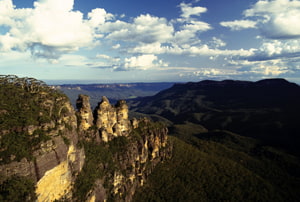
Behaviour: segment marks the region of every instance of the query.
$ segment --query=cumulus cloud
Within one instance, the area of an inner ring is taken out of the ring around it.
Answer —
[[[106,13],[104,9],[96,9],[88,14],[88,20],[85,20],[81,12],[73,10],[74,0],[41,0],[34,2],[34,7],[26,9],[17,9],[13,4],[12,0],[2,0],[0,3],[0,26],[6,26],[8,31],[0,36],[0,51],[5,51],[14,50],[25,51],[30,50],[33,55],[37,57],[42,57],[52,59],[56,59],[62,54],[78,50],[79,48],[92,45],[96,35],[95,28],[107,20],[112,18],[111,14]]]
[[[293,72],[298,71],[297,68],[300,63],[299,60],[297,61],[290,60],[290,58],[270,58],[267,60],[257,60],[243,59],[241,58],[240,60],[235,58],[234,60],[229,60],[228,62],[229,66],[230,66],[237,69],[240,73],[244,75],[258,77],[256,76],[270,77],[286,75],[288,73],[292,74]]]
[[[291,38],[300,37],[300,26],[298,26],[300,17],[300,1],[294,0],[284,0],[264,1],[260,0],[251,8],[243,12],[246,17],[253,17],[260,18],[260,28],[262,32],[266,37],[271,38]]]
[[[295,39],[296,40],[283,40],[285,41],[277,40],[268,40],[264,41],[259,49],[255,50],[251,56],[247,57],[248,60],[255,61],[272,60],[282,58],[280,59],[291,58],[296,58],[300,57],[300,41]]]
[[[199,16],[203,13],[207,12],[207,8],[203,7],[198,7],[200,6],[194,7],[193,8],[192,4],[187,4],[183,2],[178,6],[180,7],[182,12],[181,17],[185,19],[189,19],[192,16]]]
[[[212,43],[211,41],[212,46],[216,47],[217,48],[226,46],[226,44],[223,40],[216,37],[212,37]]]
[[[167,20],[165,18],[161,18],[147,14],[145,15],[141,15],[133,19],[133,23],[127,23],[119,21],[120,22],[116,22],[119,26],[118,25],[114,31],[113,28],[115,27],[115,23],[111,23],[106,29],[108,31],[112,31],[107,37],[108,39],[117,40],[122,40],[140,42],[147,43],[160,42],[164,42],[169,40],[172,36],[174,30],[173,26],[168,24]]]
[[[241,67],[240,71],[246,74],[269,76],[277,76],[293,72],[296,68],[292,69],[295,65],[300,63],[300,26],[298,25],[300,20],[300,1],[296,0],[259,0],[249,8],[243,12],[244,16],[244,20],[238,20],[219,23],[223,26],[227,27],[234,31],[243,29],[254,28],[259,30],[261,35],[260,37],[261,43],[260,47],[252,50],[252,54],[248,55],[232,55],[233,61],[228,61],[230,65]]]
[[[250,74],[279,75],[287,72],[287,64],[278,61],[285,58],[300,58],[300,43],[297,39],[300,35],[298,23],[300,18],[299,1],[277,0],[270,1],[266,0],[260,0],[249,9],[244,12],[243,20],[225,21],[219,24],[234,31],[253,28],[258,29],[266,37],[262,37],[263,42],[260,48],[246,50],[242,49],[228,50],[224,41],[216,37],[202,39],[201,34],[213,29],[212,25],[201,20],[202,13],[208,12],[206,8],[186,3],[181,3],[179,17],[171,20],[147,14],[143,14],[126,21],[123,16],[110,14],[104,8],[97,8],[92,10],[85,16],[82,12],[74,10],[74,0],[39,0],[34,3],[33,8],[19,9],[14,6],[12,0],[0,0],[0,28],[4,26],[6,31],[0,33],[0,55],[11,51],[29,53],[36,58],[45,58],[52,63],[61,63],[70,66],[78,66],[105,68],[111,68],[116,71],[159,69],[168,69],[168,63],[161,59],[166,55],[169,57],[186,56],[204,57],[218,62],[226,56],[230,64],[234,68],[230,70],[213,68],[204,68],[195,70],[191,67],[187,67],[187,74],[192,76],[213,77],[228,75],[238,75],[243,73],[235,70],[243,65],[250,68],[244,71]],[[79,57],[71,52],[92,46],[93,57]],[[237,61],[235,65],[230,59]],[[290,40],[279,40],[284,38]]]
[[[250,28],[258,28],[263,36],[267,38],[276,39],[287,39],[300,38],[300,28],[299,24],[300,16],[300,1],[296,0],[260,0],[251,7],[251,8],[244,11],[243,13],[246,20],[225,21],[220,23],[222,26],[230,28],[232,30],[238,30]]]
[[[96,28],[101,25],[103,25],[106,21],[111,20],[115,17],[111,14],[106,12],[106,10],[102,8],[97,8],[88,13],[89,24],[90,22],[91,26]]]
[[[256,23],[255,21],[247,20],[235,20],[233,21],[225,21],[220,23],[221,26],[227,27],[231,29],[232,30],[239,30],[252,28],[256,28]]]
[[[252,73],[259,74],[266,76],[278,76],[282,74],[284,74],[290,71],[288,67],[274,64],[268,64],[260,63],[256,65],[258,66],[253,67],[250,72]]]
[[[208,23],[200,21],[199,21],[192,20],[187,23],[183,25],[180,27],[181,29],[175,32],[174,35],[173,42],[174,42],[179,45],[183,45],[188,44],[192,45],[195,44],[200,43],[200,39],[198,38],[197,33],[207,31],[211,29],[211,27]]]
[[[217,68],[211,67],[200,67],[202,68],[197,68],[196,70],[192,68],[187,68],[178,75],[182,78],[183,78],[191,80],[208,79],[227,79],[229,78],[241,76],[243,73],[244,72],[240,72],[235,68],[225,68],[221,67]]]
[[[123,64],[119,66],[115,66],[115,70],[118,71],[127,71],[132,69],[145,70],[152,68],[156,68],[161,67],[168,66],[168,64],[163,62],[163,61],[158,59],[158,57],[152,54],[144,54],[146,55],[134,56],[129,58],[125,58],[124,60],[124,64]]]
[[[81,48],[92,47],[100,44],[109,45],[111,50],[117,50],[121,53],[131,53],[140,55],[142,56],[127,57],[122,66],[117,64],[114,66],[120,66],[124,69],[146,69],[151,67],[166,66],[162,61],[157,59],[157,54],[196,54],[195,47],[202,46],[198,34],[213,29],[208,23],[196,19],[208,9],[201,7],[193,7],[192,4],[181,3],[179,6],[181,9],[181,18],[169,21],[165,18],[158,17],[147,14],[143,14],[132,19],[131,23],[116,19],[118,15],[112,15],[102,8],[97,8],[88,13],[86,19],[81,11],[74,11],[74,0],[39,0],[34,3],[33,8],[22,9],[16,8],[13,4],[12,0],[2,0],[0,3],[0,26],[5,26],[8,30],[4,33],[0,33],[0,52],[14,51],[29,52],[36,58],[44,58],[53,63],[60,62],[59,58],[63,55],[77,51]]]

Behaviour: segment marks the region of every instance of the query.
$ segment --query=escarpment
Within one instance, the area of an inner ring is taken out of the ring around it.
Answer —
[[[147,177],[158,163],[170,157],[172,149],[167,140],[167,129],[163,125],[144,119],[139,120],[135,119],[130,121],[128,117],[128,106],[124,100],[118,101],[116,105],[111,105],[105,96],[95,109],[91,109],[88,96],[79,95],[76,105],[77,112],[72,106],[66,96],[46,85],[42,82],[31,78],[20,78],[13,76],[0,76],[0,83],[0,161],[0,200],[13,200],[11,194],[15,194],[18,200],[29,201],[53,201],[57,200],[78,201],[130,201],[138,187],[143,185]],[[10,193],[6,190],[11,190],[11,184],[16,184],[16,178],[18,184],[22,185],[26,182],[24,193]]]

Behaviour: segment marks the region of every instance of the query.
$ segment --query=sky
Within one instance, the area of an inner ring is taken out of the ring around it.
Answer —
[[[58,82],[62,80],[66,83],[78,82],[83,83],[152,82],[177,82],[198,81],[206,79],[221,80],[227,79],[242,80],[258,80],[268,78],[284,78],[294,82],[300,83],[300,0],[151,0],[19,0],[0,0],[0,75],[12,74],[21,77],[31,77],[48,82]]]

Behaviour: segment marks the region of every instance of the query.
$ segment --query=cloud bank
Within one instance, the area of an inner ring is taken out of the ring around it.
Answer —
[[[290,74],[300,69],[300,6],[300,0],[260,0],[242,12],[243,18],[219,22],[213,25],[203,20],[202,16],[207,14],[211,9],[183,2],[178,5],[178,17],[168,20],[167,18],[154,16],[150,14],[141,14],[126,21],[121,15],[109,13],[103,8],[96,8],[85,14],[80,11],[74,9],[74,0],[37,0],[31,8],[16,8],[11,0],[0,0],[0,58],[19,56],[22,52],[27,58],[29,54],[35,60],[46,60],[51,64],[62,64],[66,66],[95,68],[102,69],[110,69],[114,71],[146,71],[151,69],[165,71],[172,69],[182,76],[218,78],[218,77],[251,75],[276,76]],[[258,47],[246,49],[241,48],[231,49],[226,41],[226,37],[216,33],[217,26],[228,28],[230,31],[239,32],[246,29],[256,30],[260,43]],[[218,64],[202,66],[201,62],[191,64],[188,60],[196,60],[198,57]],[[180,67],[183,63],[182,58],[186,60],[186,67]],[[168,58],[175,58],[179,64],[175,65],[174,59],[169,61]],[[80,54],[86,51],[90,53],[90,56]],[[208,33],[215,33],[207,38]]]

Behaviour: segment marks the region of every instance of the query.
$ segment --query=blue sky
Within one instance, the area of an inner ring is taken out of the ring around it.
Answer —
[[[168,1],[154,0],[150,1],[142,0],[35,0],[0,0],[0,74],[13,74],[23,77],[34,77],[41,80],[68,80],[65,82],[97,82],[101,83],[122,82],[197,81],[205,79],[213,79],[220,80],[225,79],[256,80],[267,78],[281,77],[296,82],[300,82],[300,0],[190,0],[183,1],[173,0]]]

